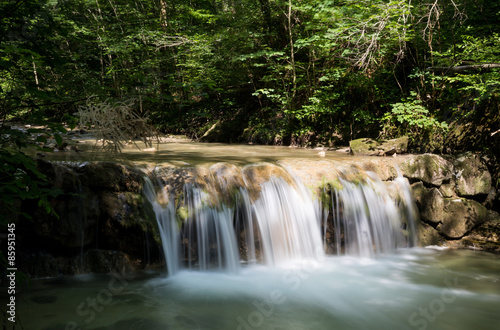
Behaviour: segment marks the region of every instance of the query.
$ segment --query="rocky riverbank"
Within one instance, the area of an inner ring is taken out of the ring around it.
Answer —
[[[390,157],[347,157],[340,159],[283,159],[274,164],[260,164],[242,167],[224,163],[194,167],[166,166],[157,171],[161,179],[166,183],[166,196],[179,196],[186,182],[194,183],[209,191],[217,190],[224,203],[232,204],[231,193],[245,182],[250,194],[258,194],[259,184],[275,174],[285,178],[295,174],[321,198],[326,183],[335,186],[335,181],[340,177],[355,181],[367,171],[376,173],[390,187],[394,178],[401,174],[409,180],[420,217],[418,225],[418,240],[420,246],[435,245],[477,249],[496,252],[500,252],[500,218],[498,214],[499,196],[492,183],[491,175],[482,157],[471,153],[449,158],[431,154]],[[65,192],[50,202],[58,216],[50,216],[35,205],[26,203],[21,206],[34,220],[20,220],[18,225],[19,269],[34,277],[55,276],[59,274],[106,273],[113,271],[129,271],[161,265],[163,261],[160,238],[152,206],[143,195],[144,171],[136,167],[109,162],[65,163],[39,160],[39,167],[54,186]]]

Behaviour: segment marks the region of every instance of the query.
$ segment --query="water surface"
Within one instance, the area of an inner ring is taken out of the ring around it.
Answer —
[[[399,249],[396,253],[372,259],[343,256],[328,256],[318,260],[300,260],[276,267],[269,267],[260,265],[244,267],[236,274],[208,272],[181,271],[175,276],[167,278],[162,272],[139,273],[131,276],[114,275],[102,276],[86,275],[32,281],[32,288],[25,288],[19,296],[18,316],[25,329],[149,329],[298,329],[498,329],[500,325],[500,259],[497,255],[463,250],[438,251],[429,249]]]
[[[114,154],[108,151],[102,150],[101,145],[94,140],[89,138],[75,140],[80,151],[58,151],[46,153],[47,159],[72,162],[98,160],[103,161],[119,161],[124,160],[139,163],[172,163],[176,165],[194,165],[208,163],[226,162],[241,165],[258,162],[274,162],[285,159],[319,159],[323,158],[317,154],[323,150],[316,149],[296,148],[280,146],[271,146],[240,144],[206,143],[200,143],[177,139],[167,139],[161,143],[154,143],[152,148],[141,143],[129,144],[122,150],[122,154]],[[325,158],[330,159],[350,158],[345,148],[338,151],[325,151]]]

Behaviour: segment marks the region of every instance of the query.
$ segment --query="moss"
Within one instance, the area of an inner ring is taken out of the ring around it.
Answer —
[[[356,150],[359,152],[373,151],[379,144],[374,140],[367,138],[362,138],[364,139],[351,140],[350,145],[351,149]]]
[[[187,207],[183,206],[182,206],[178,208],[176,213],[178,218],[182,221],[186,221],[189,217],[189,212]]]
[[[329,183],[330,187],[334,190],[341,190],[343,189],[343,185],[339,182],[341,181],[337,179],[335,180],[329,181]]]

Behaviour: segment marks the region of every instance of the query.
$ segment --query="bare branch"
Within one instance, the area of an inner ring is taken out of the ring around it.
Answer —
[[[158,135],[152,126],[147,123],[147,115],[140,115],[133,110],[134,100],[132,99],[113,104],[107,101],[101,102],[94,102],[90,98],[85,105],[79,107],[78,115],[80,118],[80,125],[93,130],[98,140],[101,140],[103,149],[120,152],[125,146],[127,142],[131,141],[139,148],[134,140],[139,139],[148,146],[152,147],[152,140],[157,139]]]
[[[155,46],[156,46],[157,50],[164,48],[173,47],[179,46],[187,43],[191,43],[192,41],[185,37],[181,36],[164,36],[163,38],[154,42]]]

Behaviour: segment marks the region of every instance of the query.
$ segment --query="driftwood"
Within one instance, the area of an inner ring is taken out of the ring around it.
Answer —
[[[469,71],[492,70],[490,69],[500,68],[500,63],[492,63],[488,64],[465,65],[464,65],[453,67],[428,67],[427,70],[432,71],[442,72],[449,73],[459,73]]]

